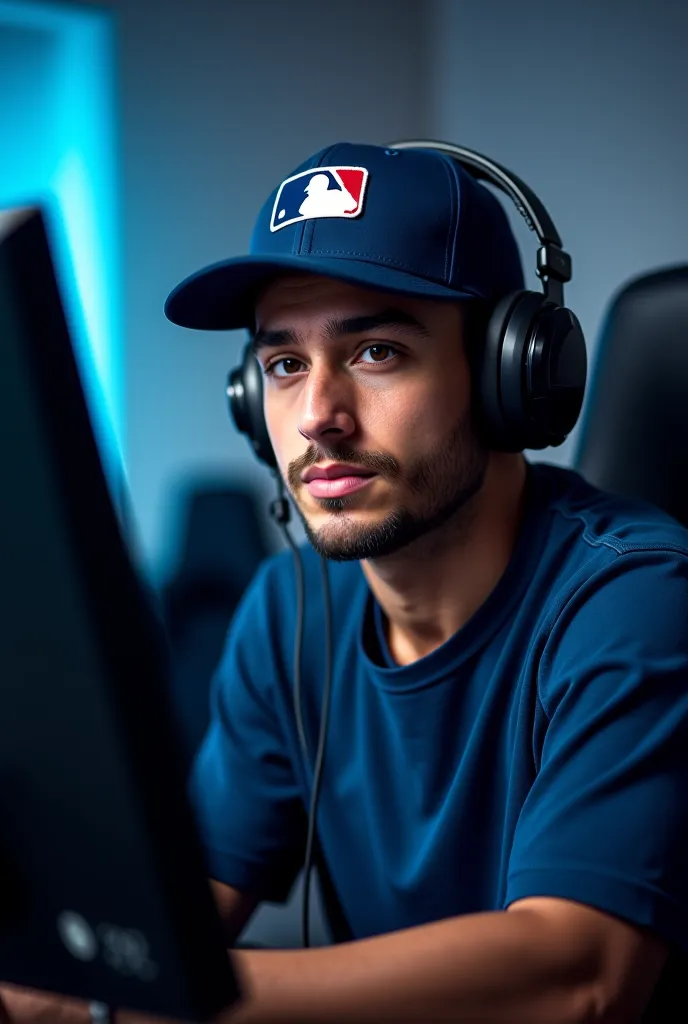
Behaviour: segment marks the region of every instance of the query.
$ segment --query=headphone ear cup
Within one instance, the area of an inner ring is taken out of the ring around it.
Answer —
[[[584,337],[579,321],[568,308],[545,303],[534,325],[528,347],[526,366],[527,413],[531,425],[527,447],[540,448],[561,445],[577,422],[583,404],[587,373],[587,355]]]
[[[533,341],[536,336],[548,347],[548,340],[539,328],[540,319],[546,306],[555,309],[545,298],[543,294],[525,290],[517,295],[501,327],[502,332],[499,371],[500,401],[504,425],[503,450],[517,452],[527,448],[544,448],[550,443],[533,422],[531,380],[528,370],[531,364],[530,357],[533,350]],[[538,349],[538,355],[542,355],[542,345]]]
[[[248,437],[257,457],[272,469],[277,470],[277,463],[265,420],[263,401],[263,374],[260,364],[249,342],[244,349],[241,365],[230,372],[227,387],[230,414],[237,429]]]
[[[542,294],[525,291],[507,296],[497,304],[487,327],[483,354],[478,365],[479,408],[482,431],[488,446],[495,450],[514,452],[560,445],[575,425],[582,407],[587,373],[586,347],[580,324],[572,312],[551,302]]]
[[[491,450],[506,451],[519,451],[512,444],[513,437],[509,434],[509,422],[503,407],[502,384],[502,354],[505,331],[513,310],[524,293],[516,292],[504,296],[496,305],[488,321],[483,337],[476,339],[472,362],[472,371],[474,382],[474,405],[476,422],[482,442]]]

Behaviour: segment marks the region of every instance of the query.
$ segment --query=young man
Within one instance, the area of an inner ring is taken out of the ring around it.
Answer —
[[[305,733],[313,755],[324,698],[323,615],[318,554],[328,558],[334,623],[332,705],[317,823],[321,852],[353,938],[325,949],[235,951],[249,997],[223,1020],[237,1024],[378,1021],[411,1022],[622,1022],[663,1019],[658,1000],[688,947],[688,533],[654,508],[601,494],[569,470],[527,463],[521,452],[495,450],[485,436],[475,369],[483,339],[475,312],[524,287],[516,245],[498,201],[445,155],[340,145],[316,155],[270,197],[259,218],[249,257],[216,266],[179,286],[166,307],[175,322],[213,329],[247,327],[264,375],[264,414],[277,464],[312,543],[304,552],[306,599],[301,681]],[[301,751],[293,702],[294,574],[288,553],[263,566],[234,620],[214,685],[212,722],[195,766],[192,790],[220,908],[236,936],[260,900],[285,898],[302,863],[314,765]],[[312,168],[352,194],[354,209],[324,203],[313,218],[299,214]],[[346,169],[365,169],[364,191],[357,180]]]

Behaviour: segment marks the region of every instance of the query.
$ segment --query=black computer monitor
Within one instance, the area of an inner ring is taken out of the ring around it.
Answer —
[[[45,217],[37,208],[0,212],[0,980],[189,1021],[207,1020],[238,998],[238,988],[206,873],[205,861],[186,794],[186,781],[168,683],[166,643],[158,615],[123,537],[102,464],[57,285]]]

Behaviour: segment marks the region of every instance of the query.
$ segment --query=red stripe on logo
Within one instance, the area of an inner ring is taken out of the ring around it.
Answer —
[[[362,170],[338,168],[336,169],[345,187],[355,200],[357,208],[359,204],[364,175]],[[354,212],[348,210],[345,212]]]

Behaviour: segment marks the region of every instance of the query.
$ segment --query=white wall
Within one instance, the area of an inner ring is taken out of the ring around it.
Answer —
[[[165,296],[181,279],[207,263],[246,251],[255,215],[272,188],[310,153],[338,139],[381,141],[422,131],[426,126],[424,20],[423,5],[414,0],[351,0],[345,6],[314,0],[254,0],[250,3],[206,0],[117,0],[120,45],[121,131],[123,166],[126,326],[127,462],[135,512],[146,557],[155,576],[164,572],[170,543],[174,543],[176,485],[190,473],[206,472],[239,476],[267,488],[270,482],[228,420],[224,395],[225,374],[238,361],[242,335],[193,333],[168,324],[162,313]]]
[[[688,262],[688,207],[685,182],[688,163],[688,133],[686,129],[688,5],[668,0],[584,0],[561,5],[543,0],[486,0],[482,3],[437,0],[432,9],[432,133],[484,152],[510,168],[535,189],[547,206],[574,261],[574,278],[565,295],[568,303],[581,319],[594,361],[597,331],[610,295],[632,275],[675,262]],[[529,268],[534,268],[536,240],[515,213]],[[578,432],[572,442],[541,454],[550,461],[571,461]]]

